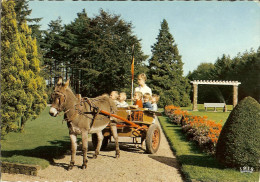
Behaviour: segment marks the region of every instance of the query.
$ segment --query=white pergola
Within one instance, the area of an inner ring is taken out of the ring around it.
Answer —
[[[198,90],[198,86],[199,84],[212,85],[232,85],[233,87],[233,106],[234,108],[237,104],[238,100],[238,85],[242,83],[241,82],[235,81],[223,81],[207,80],[195,80],[190,82],[193,84],[193,111],[198,111],[197,106]]]

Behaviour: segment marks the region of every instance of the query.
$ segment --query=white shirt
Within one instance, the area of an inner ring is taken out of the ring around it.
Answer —
[[[119,101],[117,100],[113,100],[116,106],[118,105]]]
[[[152,106],[152,111],[157,111],[158,109],[158,107],[156,103],[153,103]]]
[[[117,107],[128,107],[128,103],[124,101],[125,102],[120,103],[122,102],[118,102],[117,104]]]
[[[144,87],[139,86],[135,88],[135,92],[138,91],[142,92],[143,96],[145,93],[149,93],[152,97],[152,92],[150,88],[146,85],[144,85]]]

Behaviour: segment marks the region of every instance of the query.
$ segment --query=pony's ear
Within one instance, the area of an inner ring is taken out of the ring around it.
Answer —
[[[63,81],[62,77],[59,77],[57,84],[58,86],[62,85]]]
[[[69,85],[70,81],[70,80],[69,78],[65,84],[64,83],[64,88],[67,89]]]

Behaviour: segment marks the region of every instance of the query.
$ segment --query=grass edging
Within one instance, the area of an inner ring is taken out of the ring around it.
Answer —
[[[226,182],[235,181],[240,182],[254,181],[258,181],[259,176],[259,172],[249,173],[242,173],[233,169],[229,169],[225,168],[217,162],[215,158],[200,151],[194,143],[187,140],[185,135],[182,132],[181,126],[175,125],[169,122],[167,116],[160,116],[159,119],[163,131],[178,161],[181,166],[181,170],[184,176],[185,181],[192,182],[196,181],[207,182]]]

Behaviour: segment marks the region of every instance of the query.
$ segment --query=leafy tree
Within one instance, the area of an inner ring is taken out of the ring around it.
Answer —
[[[190,80],[204,80],[211,79],[212,77],[212,73],[215,69],[215,68],[214,64],[210,63],[201,63],[197,68],[196,70],[195,70],[187,76]]]
[[[229,72],[231,68],[232,61],[230,57],[231,56],[226,56],[225,54],[221,57],[223,58],[218,58],[215,63],[214,65],[214,69],[213,73],[212,73],[215,79],[220,80],[225,80],[227,76],[228,71]]]
[[[214,64],[208,63],[199,65],[198,68],[188,75],[189,80],[217,80],[238,81],[242,83],[238,88],[238,99],[240,100],[245,97],[250,96],[254,98],[260,103],[260,98],[259,94],[260,90],[260,78],[259,74],[260,68],[260,50],[258,49],[256,53],[252,48],[250,52],[240,53],[235,57],[231,59],[230,56],[223,55],[220,59],[219,57]],[[199,85],[199,97],[198,101],[202,103],[205,102],[222,102],[224,101],[229,104],[232,104],[233,100],[233,90],[232,86],[211,86]]]
[[[67,58],[66,56],[69,74],[72,79],[72,86],[77,93],[80,93],[84,96],[93,97],[105,93],[111,92],[112,90],[125,91],[130,94],[131,84],[131,74],[130,70],[131,66],[132,45],[135,44],[136,75],[140,72],[139,69],[144,71],[144,66],[142,62],[147,58],[141,50],[140,40],[138,40],[136,36],[132,35],[132,24],[124,21],[117,15],[111,15],[105,11],[101,10],[99,15],[91,19],[87,17],[87,14],[84,9],[82,12],[77,14],[78,15],[76,19],[68,25],[65,26],[64,37],[68,38],[63,40],[67,51]]]
[[[232,68],[229,75],[230,79],[237,80],[241,82],[241,84],[239,87],[239,100],[243,99],[245,97],[250,96],[257,100],[259,103],[260,101],[260,94],[259,96],[260,90],[260,74],[259,76],[260,68],[260,49],[258,49],[255,53],[252,49],[251,52],[247,52],[247,51],[241,55],[240,54],[236,57],[233,59]]]
[[[161,24],[161,28],[159,34],[157,38],[157,42],[152,46],[152,56],[149,62],[149,76],[150,80],[149,85],[153,91],[161,96],[159,106],[163,106],[167,105],[172,104],[179,106],[186,106],[190,104],[188,93],[190,88],[190,85],[185,77],[183,77],[183,63],[173,36],[170,34],[167,21],[164,19]]]
[[[199,89],[198,96],[198,103],[211,102],[224,102],[222,95],[220,91],[220,87],[219,86],[211,85],[198,85],[198,91]],[[201,63],[197,68],[196,70],[195,70],[187,76],[189,80],[214,80],[215,65],[211,63]],[[191,92],[190,96],[193,100],[193,92]]]
[[[31,116],[36,116],[46,104],[44,101],[44,81],[39,76],[39,61],[37,58],[37,49],[35,40],[30,43],[30,32],[26,24],[22,24],[21,28],[22,32],[19,32],[16,20],[16,15],[14,9],[15,5],[14,1],[11,0],[2,2],[2,15],[1,20],[2,24],[1,29],[1,45],[2,43],[1,66],[1,101],[2,105],[1,109],[2,121],[1,125],[2,135],[4,135],[11,131],[16,131],[20,124],[20,118],[22,121],[23,127],[26,120]]]
[[[132,45],[134,45],[135,65],[135,73],[138,74],[142,69],[144,65],[143,64],[147,57],[142,53],[140,42],[134,34],[133,36],[132,28],[132,24],[128,23],[121,19],[119,15],[111,15],[101,9],[100,15],[95,17],[91,22],[91,37],[91,45],[95,45],[91,51],[91,62],[98,73],[97,81],[93,80],[95,91],[96,93],[101,94],[105,92],[109,92],[113,90],[123,90],[130,94],[131,84],[131,72],[130,72],[132,56]],[[98,37],[97,39],[94,37]]]

